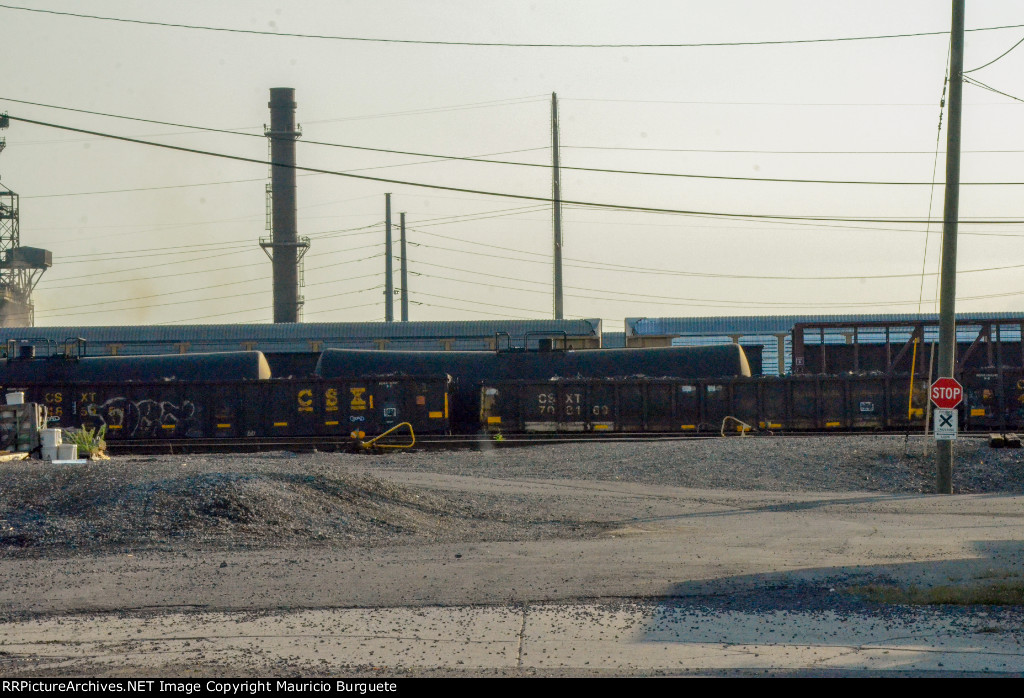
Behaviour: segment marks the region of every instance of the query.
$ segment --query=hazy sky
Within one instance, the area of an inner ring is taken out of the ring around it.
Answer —
[[[102,21],[0,8],[0,109],[19,117],[253,158],[267,158],[266,139],[196,131],[20,104],[16,100],[262,135],[270,87],[295,87],[303,139],[441,155],[476,156],[541,164],[551,162],[550,94],[558,93],[563,166],[734,177],[931,182],[949,37],[945,35],[874,40],[732,47],[636,48],[544,48],[417,45],[252,35]],[[565,309],[568,317],[604,318],[606,331],[620,329],[626,316],[664,316],[917,311],[924,269],[938,270],[943,187],[760,182],[568,171],[561,173],[564,200],[716,213],[854,218],[927,218],[931,207],[931,236],[923,224],[783,221],[564,207]],[[21,195],[21,243],[53,250],[55,263],[35,292],[37,325],[271,321],[270,263],[256,243],[265,231],[266,167],[87,136],[11,121],[0,163],[1,182]],[[278,32],[431,41],[584,44],[642,44],[794,40],[948,31],[949,1],[792,1],[342,1],[180,0],[175,2],[23,0],[18,6],[137,20]],[[384,192],[392,192],[395,213],[407,212],[412,320],[552,317],[551,208],[534,202],[322,175],[299,175],[299,231],[313,240],[305,265],[306,321],[382,321]],[[298,164],[419,183],[543,197],[552,193],[549,169],[454,161],[299,143]],[[964,224],[959,244],[958,311],[1024,311],[1024,224]],[[1024,103],[970,85],[964,86],[963,182],[1024,182]],[[1024,219],[1019,186],[963,186],[961,219]],[[1024,36],[1024,27],[968,33],[965,64],[969,70],[996,57]],[[1024,99],[1024,46],[972,76],[1003,92]],[[1024,5],[1016,1],[967,2],[967,28],[1024,24]],[[922,310],[933,311],[935,276],[926,276]],[[944,178],[944,130],[935,178]],[[755,278],[760,277],[872,277],[903,274],[905,278]]]

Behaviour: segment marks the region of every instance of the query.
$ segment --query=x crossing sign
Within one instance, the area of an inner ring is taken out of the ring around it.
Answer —
[[[934,413],[934,435],[936,440],[954,440],[957,438],[958,426],[958,414],[956,409],[936,409]]]

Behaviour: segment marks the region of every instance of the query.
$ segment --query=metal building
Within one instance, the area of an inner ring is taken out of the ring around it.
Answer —
[[[85,338],[87,355],[113,355],[208,352],[217,351],[258,350],[270,355],[288,353],[316,353],[328,348],[397,349],[429,351],[462,350],[490,351],[508,346],[536,348],[545,340],[579,349],[601,347],[601,319],[579,320],[505,320],[384,323],[319,323],[85,326],[0,328],[0,342],[34,339],[61,345],[69,338]]]
[[[866,328],[857,334],[857,341],[864,344],[905,341],[911,337],[910,323],[938,323],[938,314],[902,314],[789,315],[639,318],[626,318],[626,345],[633,346],[675,345],[680,346],[714,344],[731,341],[747,347],[761,346],[761,372],[765,375],[783,375],[793,372],[792,329],[799,324],[823,324],[888,323],[893,325],[908,324],[901,329],[884,333],[877,328]],[[1003,328],[1003,342],[1020,342],[1020,322],[1024,320],[1023,313],[990,313],[957,313],[957,320],[1005,320],[1018,326]],[[854,327],[831,328],[819,336],[815,333],[805,341],[812,343],[837,344],[851,343],[854,336]],[[976,338],[980,326],[966,324],[958,327],[958,342],[970,342]],[[932,334],[926,330],[924,341],[933,342]]]

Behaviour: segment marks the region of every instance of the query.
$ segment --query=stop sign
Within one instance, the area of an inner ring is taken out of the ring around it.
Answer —
[[[963,387],[953,378],[939,378],[931,385],[930,396],[931,400],[939,409],[952,409],[959,405],[963,397]]]

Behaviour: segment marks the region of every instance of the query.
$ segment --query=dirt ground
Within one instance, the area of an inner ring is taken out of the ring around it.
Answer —
[[[890,620],[905,612],[900,604],[874,601],[857,591],[881,584],[904,589],[1024,584],[1020,507],[1024,486],[1022,451],[990,450],[980,440],[959,442],[954,497],[927,496],[932,479],[927,444],[916,438],[869,436],[572,444],[509,448],[484,443],[482,448],[376,456],[327,453],[121,457],[84,466],[59,466],[29,462],[0,464],[0,554],[6,570],[6,588],[0,591],[0,639],[27,650],[0,654],[0,675],[146,674],[327,675],[340,669],[359,672],[371,664],[354,660],[359,651],[339,644],[327,667],[280,648],[211,651],[200,657],[175,651],[154,665],[151,652],[103,651],[67,644],[56,661],[46,647],[71,642],[54,623],[110,623],[111,633],[191,622],[198,637],[205,625],[263,618],[286,622],[289,613],[351,613],[353,609],[508,608],[523,614],[521,632],[526,632],[526,608],[599,603],[610,613],[623,604],[687,604],[724,613],[874,613]],[[460,667],[441,658],[383,667],[387,675],[649,675],[680,673],[662,666],[532,666],[520,655],[517,663]],[[52,633],[49,645],[31,644],[42,626]],[[975,612],[960,604],[947,610],[954,617]],[[776,673],[810,670],[776,663]],[[336,628],[337,617],[320,618],[321,627]],[[998,626],[1017,632],[1016,616]],[[1019,607],[999,607],[1012,616]]]

